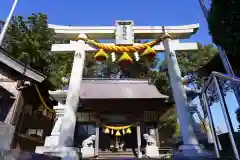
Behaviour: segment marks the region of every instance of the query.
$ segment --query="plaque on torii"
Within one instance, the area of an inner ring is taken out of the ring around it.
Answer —
[[[134,43],[134,33],[133,28],[134,22],[129,20],[124,20],[126,21],[116,21],[115,39],[116,46],[117,45],[133,45]]]

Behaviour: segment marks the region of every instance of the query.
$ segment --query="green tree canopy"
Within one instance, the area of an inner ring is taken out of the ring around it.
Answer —
[[[21,16],[13,17],[10,25],[8,31],[6,40],[7,45],[7,49],[12,55],[14,57],[20,60],[29,65],[33,68],[47,75],[51,71],[52,65],[53,57],[51,53],[51,46],[54,42],[53,35],[54,37],[54,31],[48,28],[47,17],[46,15],[41,13],[35,14],[34,13],[26,19]]]
[[[195,85],[196,84],[198,88],[201,88],[202,82],[202,78],[204,77],[198,77],[197,72],[198,69],[208,63],[217,53],[217,49],[212,45],[203,45],[199,43],[198,44],[198,50],[189,52],[182,51],[176,52],[176,54],[179,65],[182,75],[183,76],[189,74],[193,75],[196,79]],[[168,76],[167,62],[168,61],[164,60],[159,67],[158,70],[152,71],[151,76],[154,83],[161,93],[168,95],[171,95],[171,88]]]
[[[229,1],[221,0],[212,0],[212,2],[208,17],[208,21],[210,33],[214,42],[215,43],[225,49],[227,53],[234,54],[239,54],[240,50],[240,30],[239,32],[240,24],[240,1],[236,0],[227,0]]]

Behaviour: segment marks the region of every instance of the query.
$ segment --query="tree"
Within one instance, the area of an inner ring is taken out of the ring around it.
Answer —
[[[47,17],[45,14],[40,13],[36,14],[34,13],[26,19],[21,16],[13,17],[8,30],[6,39],[4,40],[7,45],[6,48],[13,57],[25,63],[35,69],[46,75],[50,74],[52,67],[52,62],[55,60],[51,53],[51,47],[54,42],[54,31],[48,28]]]
[[[227,1],[221,0],[212,0],[211,8],[209,14],[208,20],[209,30],[213,40],[216,44],[224,48],[227,54],[232,54],[235,58],[240,51],[240,36],[239,32],[240,24],[240,1],[236,0],[231,0]],[[240,121],[240,109],[236,109],[237,119],[239,123]],[[238,70],[238,68],[236,64],[234,69],[233,67],[233,70]]]
[[[69,79],[71,75],[72,66],[73,62],[74,54],[70,53],[60,53],[55,55],[54,61],[52,61],[52,70],[49,74],[49,80],[54,84],[56,89],[62,88],[66,86],[68,82],[63,80],[63,78]],[[93,58],[93,54],[86,54],[85,62],[84,66],[83,75],[84,78],[91,78],[96,77],[98,69],[98,65]]]
[[[221,0],[212,0],[212,2],[208,17],[208,21],[209,29],[211,35],[214,42],[215,43],[220,46],[223,47],[228,54],[239,54],[240,50],[240,36],[239,32],[240,24],[240,18],[239,20],[240,14],[240,1],[236,0],[231,0],[227,1]]]
[[[197,87],[200,88],[202,87],[202,79],[206,78],[204,77],[198,77],[197,72],[198,69],[209,62],[217,53],[217,49],[212,45],[206,45],[198,44],[198,50],[190,52],[186,52],[182,51],[176,52],[176,54],[179,65],[182,75],[183,76],[185,76],[189,74],[193,76],[195,80],[196,81],[192,83]],[[151,74],[153,82],[157,87],[161,93],[168,95],[171,95],[171,88],[168,75],[167,61],[165,60],[164,60],[159,67],[158,71],[153,71]]]

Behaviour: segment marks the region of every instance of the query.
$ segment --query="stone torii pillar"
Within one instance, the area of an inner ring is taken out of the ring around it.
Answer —
[[[75,129],[76,119],[76,114],[78,106],[79,101],[81,84],[83,71],[85,58],[85,53],[86,45],[84,41],[82,40],[78,40],[76,44],[76,48],[72,69],[70,80],[67,97],[65,105],[65,109],[64,114],[61,125],[60,135],[59,142],[60,146],[72,147],[73,145]],[[87,38],[85,34],[81,34],[77,37],[86,38]]]
[[[172,44],[171,36],[169,34],[169,38],[166,38],[163,42],[164,47],[165,51],[165,56],[167,60],[168,64],[168,71],[173,94],[176,105],[176,108],[180,125],[180,130],[183,142],[183,145],[178,149],[183,150],[197,150],[201,149],[200,144],[199,146],[198,141],[194,132],[189,111],[189,107],[188,106],[186,93],[184,89],[184,87],[182,83],[182,78],[180,69],[177,60],[175,52],[174,47]]]
[[[78,107],[80,94],[80,90],[81,84],[84,65],[85,57],[86,43],[82,40],[78,40],[76,43],[76,49],[72,69],[68,92],[67,98],[65,104],[59,104],[55,109],[59,111],[57,111],[58,117],[57,121],[54,126],[51,136],[47,137],[45,143],[43,147],[36,147],[36,153],[58,156],[64,159],[76,160],[80,159],[79,149],[74,147],[74,137],[76,121],[76,114]],[[86,38],[86,34],[80,34],[79,37]]]

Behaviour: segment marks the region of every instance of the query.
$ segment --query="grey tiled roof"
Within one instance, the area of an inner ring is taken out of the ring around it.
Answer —
[[[81,90],[81,96],[79,96],[83,99],[115,99],[120,98],[118,99],[125,98],[146,99],[152,99],[159,98],[164,99],[168,98],[168,96],[161,94],[154,85],[150,84],[149,84],[147,80],[142,80],[134,79],[128,80],[130,79],[124,80],[119,80],[121,79],[116,80],[110,79],[112,80],[86,80],[86,79],[82,81]],[[65,87],[65,94],[68,89],[68,87]]]
[[[12,57],[0,46],[0,63],[2,63],[9,67],[10,68],[20,73],[21,74],[26,76],[33,80],[37,81],[38,82],[42,82],[46,77],[45,75],[27,66],[23,63],[17,60]]]

